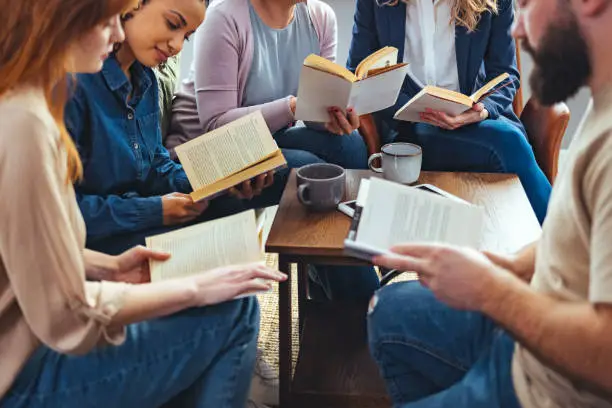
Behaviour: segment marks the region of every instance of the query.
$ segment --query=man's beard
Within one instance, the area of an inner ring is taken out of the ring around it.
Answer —
[[[533,94],[541,104],[548,106],[566,100],[577,92],[590,78],[592,70],[589,54],[588,46],[582,34],[575,17],[571,11],[561,6],[558,10],[558,15],[549,26],[536,50],[524,39],[521,47],[532,56],[534,63],[534,68],[529,79],[529,83]]]

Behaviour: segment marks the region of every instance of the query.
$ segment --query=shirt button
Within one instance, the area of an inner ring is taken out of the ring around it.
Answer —
[[[129,112],[127,116],[129,120],[132,120],[134,117],[133,113],[131,112]]]
[[[139,149],[139,144],[138,143],[134,143],[134,149],[137,149],[135,150]]]

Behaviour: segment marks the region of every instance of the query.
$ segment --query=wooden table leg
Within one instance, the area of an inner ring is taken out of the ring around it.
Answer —
[[[298,263],[297,267],[298,271],[298,300],[299,332],[300,337],[303,331],[305,312],[305,305],[307,301],[308,297],[308,264]]]
[[[280,408],[291,408],[291,402],[292,363],[292,322],[291,289],[291,273],[290,264],[281,254],[279,257],[279,270],[288,274],[288,280],[279,284],[279,394]]]

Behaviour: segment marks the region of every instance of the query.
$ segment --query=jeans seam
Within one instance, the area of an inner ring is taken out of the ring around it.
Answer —
[[[376,341],[374,348],[375,348],[376,360],[380,361],[380,353],[379,351],[383,345],[388,344],[400,345],[413,348],[420,352],[424,353],[452,367],[462,371],[466,372],[470,369],[459,362],[455,362],[441,356],[438,353],[421,342],[408,340],[404,337],[396,336],[385,336]]]

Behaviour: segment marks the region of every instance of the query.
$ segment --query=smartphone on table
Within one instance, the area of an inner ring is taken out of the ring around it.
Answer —
[[[412,187],[418,189],[442,196],[451,199],[468,204],[468,202],[431,184],[422,184]],[[351,201],[342,202],[338,204],[338,210],[348,216],[352,218],[354,216],[356,205],[357,200],[349,200]]]

